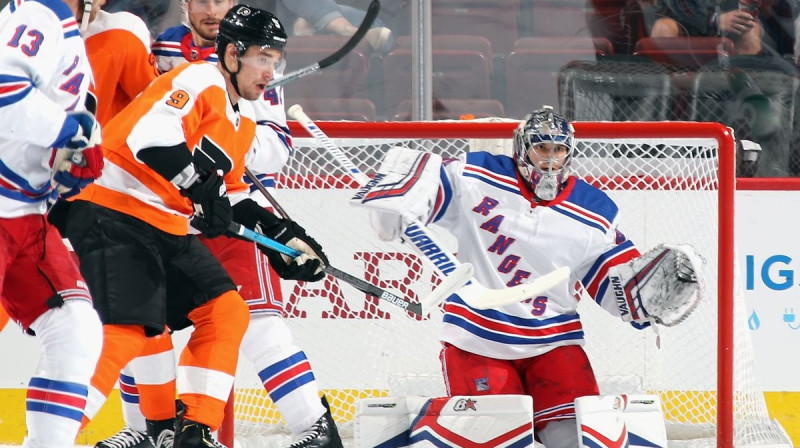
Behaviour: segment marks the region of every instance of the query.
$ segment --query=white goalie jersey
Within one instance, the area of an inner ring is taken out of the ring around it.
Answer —
[[[500,288],[516,285],[536,278],[563,266],[571,268],[571,280],[552,288],[544,295],[494,309],[480,310],[471,308],[455,294],[446,301],[442,340],[474,353],[501,359],[519,359],[540,355],[556,346],[582,344],[584,336],[579,316],[576,311],[582,286],[606,310],[615,315],[620,314],[608,276],[610,267],[624,264],[641,255],[634,244],[617,229],[618,207],[604,192],[572,176],[566,186],[554,200],[544,203],[535,203],[529,190],[521,187],[513,158],[476,151],[444,164],[432,220],[452,232],[459,242],[458,258],[475,266],[475,278],[487,287]]]

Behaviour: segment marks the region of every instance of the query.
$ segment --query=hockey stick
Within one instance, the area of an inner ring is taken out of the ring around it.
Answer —
[[[379,0],[372,0],[366,11],[365,17],[353,35],[342,47],[330,55],[320,61],[287,74],[278,79],[273,80],[268,83],[265,90],[267,90],[293,81],[325,68],[339,61],[357,45],[369,30],[378,15],[380,8],[380,4]]]
[[[464,269],[455,275],[450,276],[438,286],[427,296],[418,303],[412,303],[409,305],[397,305],[422,316],[426,316],[447,297],[469,280],[472,275],[472,269]],[[336,269],[337,273],[331,272],[325,269],[326,272],[351,284],[361,291],[382,299],[384,298],[382,294],[379,295],[375,292],[384,292],[380,288],[360,279]],[[245,174],[256,187],[259,191],[270,203],[280,215],[287,219],[291,219],[288,214],[282,207],[274,197],[249,169],[245,167]],[[389,301],[395,304],[408,302]],[[348,277],[339,276],[338,273]],[[353,278],[358,284],[352,282]]]
[[[471,264],[460,262],[442,246],[426,226],[418,220],[414,220],[405,230],[401,241],[410,243],[419,256],[427,260],[444,276],[455,276],[462,279],[469,271],[469,277],[473,277],[474,269]],[[480,284],[476,279],[472,278],[469,287],[460,288],[457,293],[465,303],[478,305],[486,301],[491,304],[500,302],[499,297],[503,297],[503,303],[512,303],[524,300],[545,290],[566,279],[569,275],[569,268],[562,268],[558,274],[547,274],[548,280],[536,285],[536,281],[508,288],[490,289]],[[359,185],[364,186],[369,180],[368,176],[359,170],[335,144],[304,112],[300,105],[296,104],[287,109],[288,115],[298,121],[344,168],[348,170]],[[447,292],[442,289],[433,291],[426,300],[432,303],[446,299],[437,295]],[[539,291],[542,286],[548,286]],[[525,287],[532,284],[530,288]]]
[[[392,293],[329,265],[323,265],[323,271],[332,276],[342,280],[350,284],[360,291],[386,301],[392,304],[422,317],[427,316],[434,305],[430,306],[425,303],[415,303]],[[301,252],[278,242],[266,236],[245,227],[237,223],[231,223],[228,230],[232,233],[285,255],[295,258],[301,255]]]

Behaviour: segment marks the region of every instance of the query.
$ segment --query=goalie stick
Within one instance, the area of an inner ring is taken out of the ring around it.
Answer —
[[[305,67],[301,68],[269,82],[264,90],[267,90],[291,82],[334,64],[340,60],[356,46],[362,39],[370,28],[377,17],[380,9],[380,4],[379,0],[372,0],[368,7],[364,18],[354,34],[342,47],[330,55],[315,63]]]
[[[420,303],[412,303],[408,306],[401,306],[401,308],[407,309],[421,316],[426,316],[448,296],[463,285],[474,274],[470,265],[469,269],[463,269],[459,272],[449,277],[439,285],[426,297],[421,300]],[[245,174],[260,192],[270,203],[280,215],[287,219],[291,219],[288,214],[282,207],[274,197],[249,169],[245,167]],[[361,291],[382,299],[382,295],[378,295],[372,291],[378,292],[383,291],[380,288],[337,269],[342,274],[348,276],[348,278],[341,277],[331,272],[325,271],[333,276],[341,279],[351,284]],[[360,284],[368,285],[373,289],[371,290],[360,288],[350,280],[354,279]],[[395,304],[398,302],[389,301]]]
[[[394,294],[370,283],[329,265],[323,265],[323,271],[332,276],[350,284],[359,290],[422,317],[427,316],[432,309],[439,304],[424,300],[419,303],[411,302],[405,298]],[[278,242],[264,235],[249,229],[238,223],[231,223],[228,230],[234,234],[293,258],[300,256],[301,252]],[[467,281],[461,277],[445,284],[444,282],[439,286],[454,289],[461,285],[457,282]]]
[[[473,278],[474,268],[470,263],[462,263],[449,253],[427,227],[417,219],[408,225],[401,239],[404,243],[409,241],[419,256],[427,260],[445,277],[453,276],[470,279],[469,284],[455,291],[464,302],[477,309],[489,308],[521,301],[541,293],[569,277],[570,272],[568,267],[560,268],[541,277],[543,281],[537,284],[537,280],[509,288],[493,289],[487,288]],[[353,177],[360,186],[366,185],[370,178],[356,167],[345,154],[308,116],[299,104],[295,104],[287,110],[288,115],[298,121]],[[437,303],[447,298],[438,296],[448,291],[443,288],[432,291],[425,300],[433,303]]]

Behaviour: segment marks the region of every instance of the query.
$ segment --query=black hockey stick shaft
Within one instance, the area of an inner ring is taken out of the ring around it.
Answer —
[[[357,289],[376,298],[387,301],[396,306],[423,317],[421,304],[411,302],[405,298],[401,297],[329,265],[324,265],[323,269],[327,274],[344,281],[350,284]],[[252,241],[265,247],[283,254],[294,258],[302,254],[299,251],[276,241],[266,236],[245,227],[237,223],[231,223],[228,230],[234,234]]]
[[[278,79],[273,80],[269,82],[265,89],[267,90],[293,81],[325,68],[339,61],[348,53],[357,46],[369,30],[377,17],[380,10],[380,4],[379,0],[372,0],[366,11],[365,17],[353,35],[342,47],[330,55],[315,63],[287,74]]]
[[[422,316],[423,314],[421,303],[414,303],[380,288],[366,281],[331,266],[324,266],[323,270],[330,275],[346,282],[363,292],[396,305],[413,313]],[[274,197],[249,169],[245,167],[245,174],[256,187],[259,191],[270,203],[280,215],[287,219],[291,219],[288,214]]]

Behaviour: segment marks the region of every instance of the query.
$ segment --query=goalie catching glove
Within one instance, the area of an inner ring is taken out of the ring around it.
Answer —
[[[387,153],[373,179],[359,190],[351,200],[351,204],[366,207],[371,210],[370,220],[379,237],[387,242],[393,240],[402,234],[410,223],[419,220],[424,222],[428,220],[434,206],[439,187],[442,159],[440,155],[402,147],[391,147]]]
[[[610,268],[609,277],[620,314],[624,321],[640,324],[653,322],[667,326],[674,326],[686,319],[698,305],[705,293],[705,283],[703,277],[704,260],[690,245],[660,245],[628,263]]]
[[[290,219],[281,219],[259,205],[251,199],[244,199],[233,207],[234,220],[246,227],[257,231],[280,243],[303,253],[299,256],[293,259],[274,250],[259,246],[262,251],[266,254],[273,268],[281,278],[292,280],[315,281],[321,280],[325,275],[322,267],[328,264],[328,260],[321,247],[314,239],[307,235],[305,229]]]

